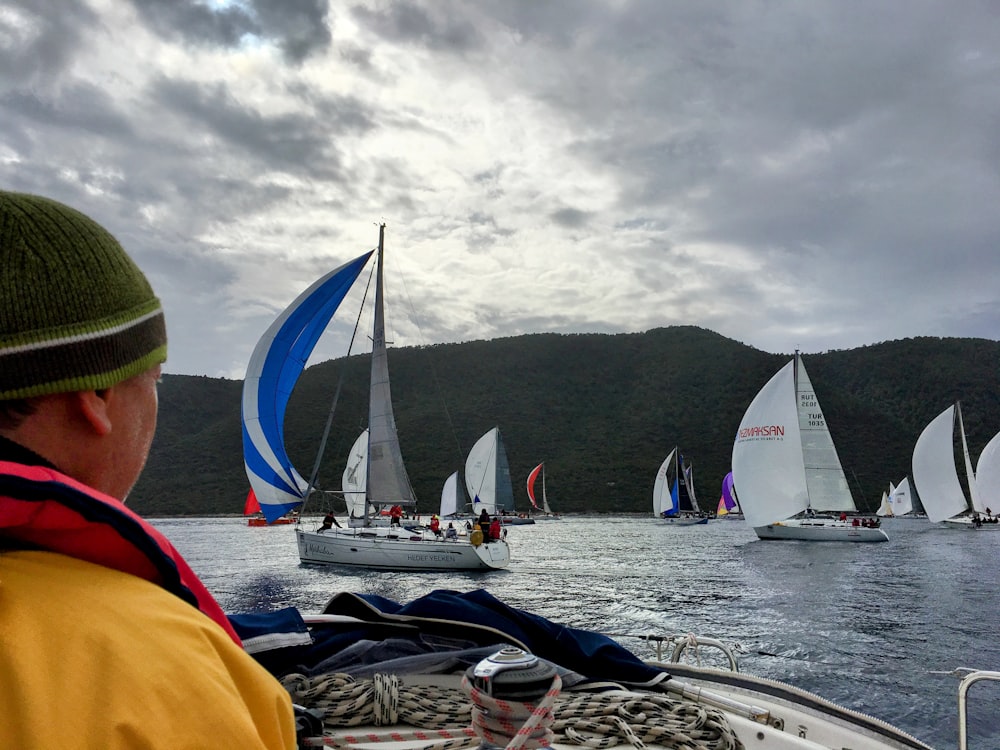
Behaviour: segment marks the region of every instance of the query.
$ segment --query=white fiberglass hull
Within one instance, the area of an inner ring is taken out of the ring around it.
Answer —
[[[942,523],[946,526],[968,529],[1000,529],[1000,524],[995,517],[989,520],[983,518],[978,526],[975,523],[971,516],[959,516],[945,519]]]
[[[506,568],[511,560],[507,541],[494,541],[475,546],[466,539],[446,540],[425,532],[378,528],[374,529],[333,529],[323,532],[313,532],[300,530],[296,532],[300,560],[305,563],[343,565],[376,569],[397,570],[488,570]]]
[[[501,524],[505,526],[528,525],[535,525],[536,519],[531,517],[509,516],[499,516]]]
[[[348,519],[348,526],[352,528],[373,527],[389,527],[391,524],[391,519],[388,517],[376,516],[368,518],[351,516]]]
[[[843,542],[881,542],[888,541],[888,535],[880,528],[854,526],[850,522],[833,519],[791,519],[753,528],[759,539],[766,540],[838,541]]]

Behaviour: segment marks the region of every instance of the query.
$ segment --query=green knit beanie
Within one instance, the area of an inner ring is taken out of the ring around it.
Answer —
[[[0,401],[55,393],[103,389],[145,371],[166,360],[166,331],[162,307],[144,275],[110,233],[81,213],[65,205],[40,196],[0,191]]]

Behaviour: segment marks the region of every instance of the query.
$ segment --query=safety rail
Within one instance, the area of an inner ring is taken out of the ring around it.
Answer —
[[[619,633],[610,633],[606,632],[602,635],[614,638],[629,638],[642,640],[656,644],[656,661],[663,661],[664,648],[671,647],[670,663],[679,663],[684,653],[693,648],[699,660],[698,651],[701,646],[717,649],[723,653],[728,663],[730,671],[736,672],[740,671],[738,659],[733,648],[718,639],[690,634],[680,635],[674,634],[666,635]]]

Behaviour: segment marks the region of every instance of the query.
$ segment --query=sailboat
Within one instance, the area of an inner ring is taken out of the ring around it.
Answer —
[[[929,521],[968,528],[982,527],[984,522],[991,528],[1000,527],[992,511],[982,499],[976,474],[973,470],[967,443],[960,404],[956,403],[947,408],[927,425],[918,438],[913,451],[912,464],[913,477]],[[955,461],[954,442],[956,429],[960,437],[969,495],[963,490]],[[999,451],[994,445],[995,437],[983,452],[987,457],[984,467],[988,476],[996,470],[991,467],[991,456]]]
[[[723,478],[721,493],[716,512],[717,519],[732,520],[743,520],[743,514],[740,508],[734,485],[733,476],[731,471]]]
[[[526,486],[528,497],[533,509],[537,511],[541,511],[541,515],[532,516],[538,520],[556,520],[560,519],[558,514],[553,513],[548,503],[546,491],[544,462],[536,466],[529,474],[527,479]],[[541,506],[538,505],[535,492],[535,484],[540,475],[541,479]]]
[[[368,437],[368,430],[364,429],[351,448],[342,477],[342,490],[348,513],[348,526],[353,527],[361,527],[373,525],[389,525],[390,521],[388,515],[379,515],[379,508],[366,508],[365,498],[366,494]]]
[[[534,519],[515,513],[513,491],[508,460],[501,434],[497,426],[482,435],[473,446],[466,459],[465,472],[466,489],[473,500],[473,514],[478,517],[484,509],[492,516],[499,517],[503,525],[519,525],[534,524]]]
[[[823,413],[800,356],[796,351],[794,358],[778,371],[757,394],[746,411],[739,426],[733,448],[731,465],[745,518],[760,539],[792,539],[812,541],[880,542],[889,539],[875,519],[847,519],[847,514],[858,512]]]
[[[983,501],[986,505],[987,518],[996,518],[998,514],[989,507],[990,502],[1000,505],[996,500],[990,500],[991,494],[995,499],[1000,491],[1000,431],[990,439],[982,451],[976,464],[976,484],[983,496]]]
[[[911,514],[913,510],[913,505],[909,479],[908,477],[904,477],[902,481],[897,485],[893,487],[888,499],[888,503],[893,517],[902,517]]]
[[[247,517],[247,526],[256,527],[280,525],[294,524],[297,518],[288,516],[281,516],[269,522],[264,516],[252,487],[248,493],[244,507],[244,516]]]
[[[888,490],[883,492],[881,497],[879,506],[876,511],[876,515],[880,517],[890,517],[894,515],[891,504],[891,496],[895,489],[895,485],[890,481]]]
[[[392,405],[385,334],[383,289],[384,225],[380,225],[378,249],[364,254],[319,279],[282,312],[261,338],[251,357],[244,385],[242,406],[244,457],[247,474],[267,517],[277,517],[307,498],[314,487],[319,461],[307,482],[290,462],[284,445],[283,422],[290,394],[319,337],[373,253],[377,252],[374,318],[369,396],[369,413],[364,490],[364,518],[372,507],[416,506],[416,500],[402,458]],[[444,539],[423,528],[375,527],[370,524],[360,527],[305,531],[300,524],[295,533],[301,562],[399,570],[486,570],[504,568],[510,563],[509,547],[502,539],[488,543]]]
[[[684,462],[676,446],[659,467],[655,480],[652,499],[653,505],[653,515],[672,525],[683,526],[706,524],[709,518],[699,510],[694,492],[693,471],[690,463]]]

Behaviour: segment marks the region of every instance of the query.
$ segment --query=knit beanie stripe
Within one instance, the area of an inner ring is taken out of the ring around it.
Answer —
[[[0,349],[0,400],[17,399],[62,392],[104,389],[147,370],[166,360],[166,333],[164,316],[157,302],[157,309],[125,324],[120,324],[101,331],[90,331],[77,335]]]

